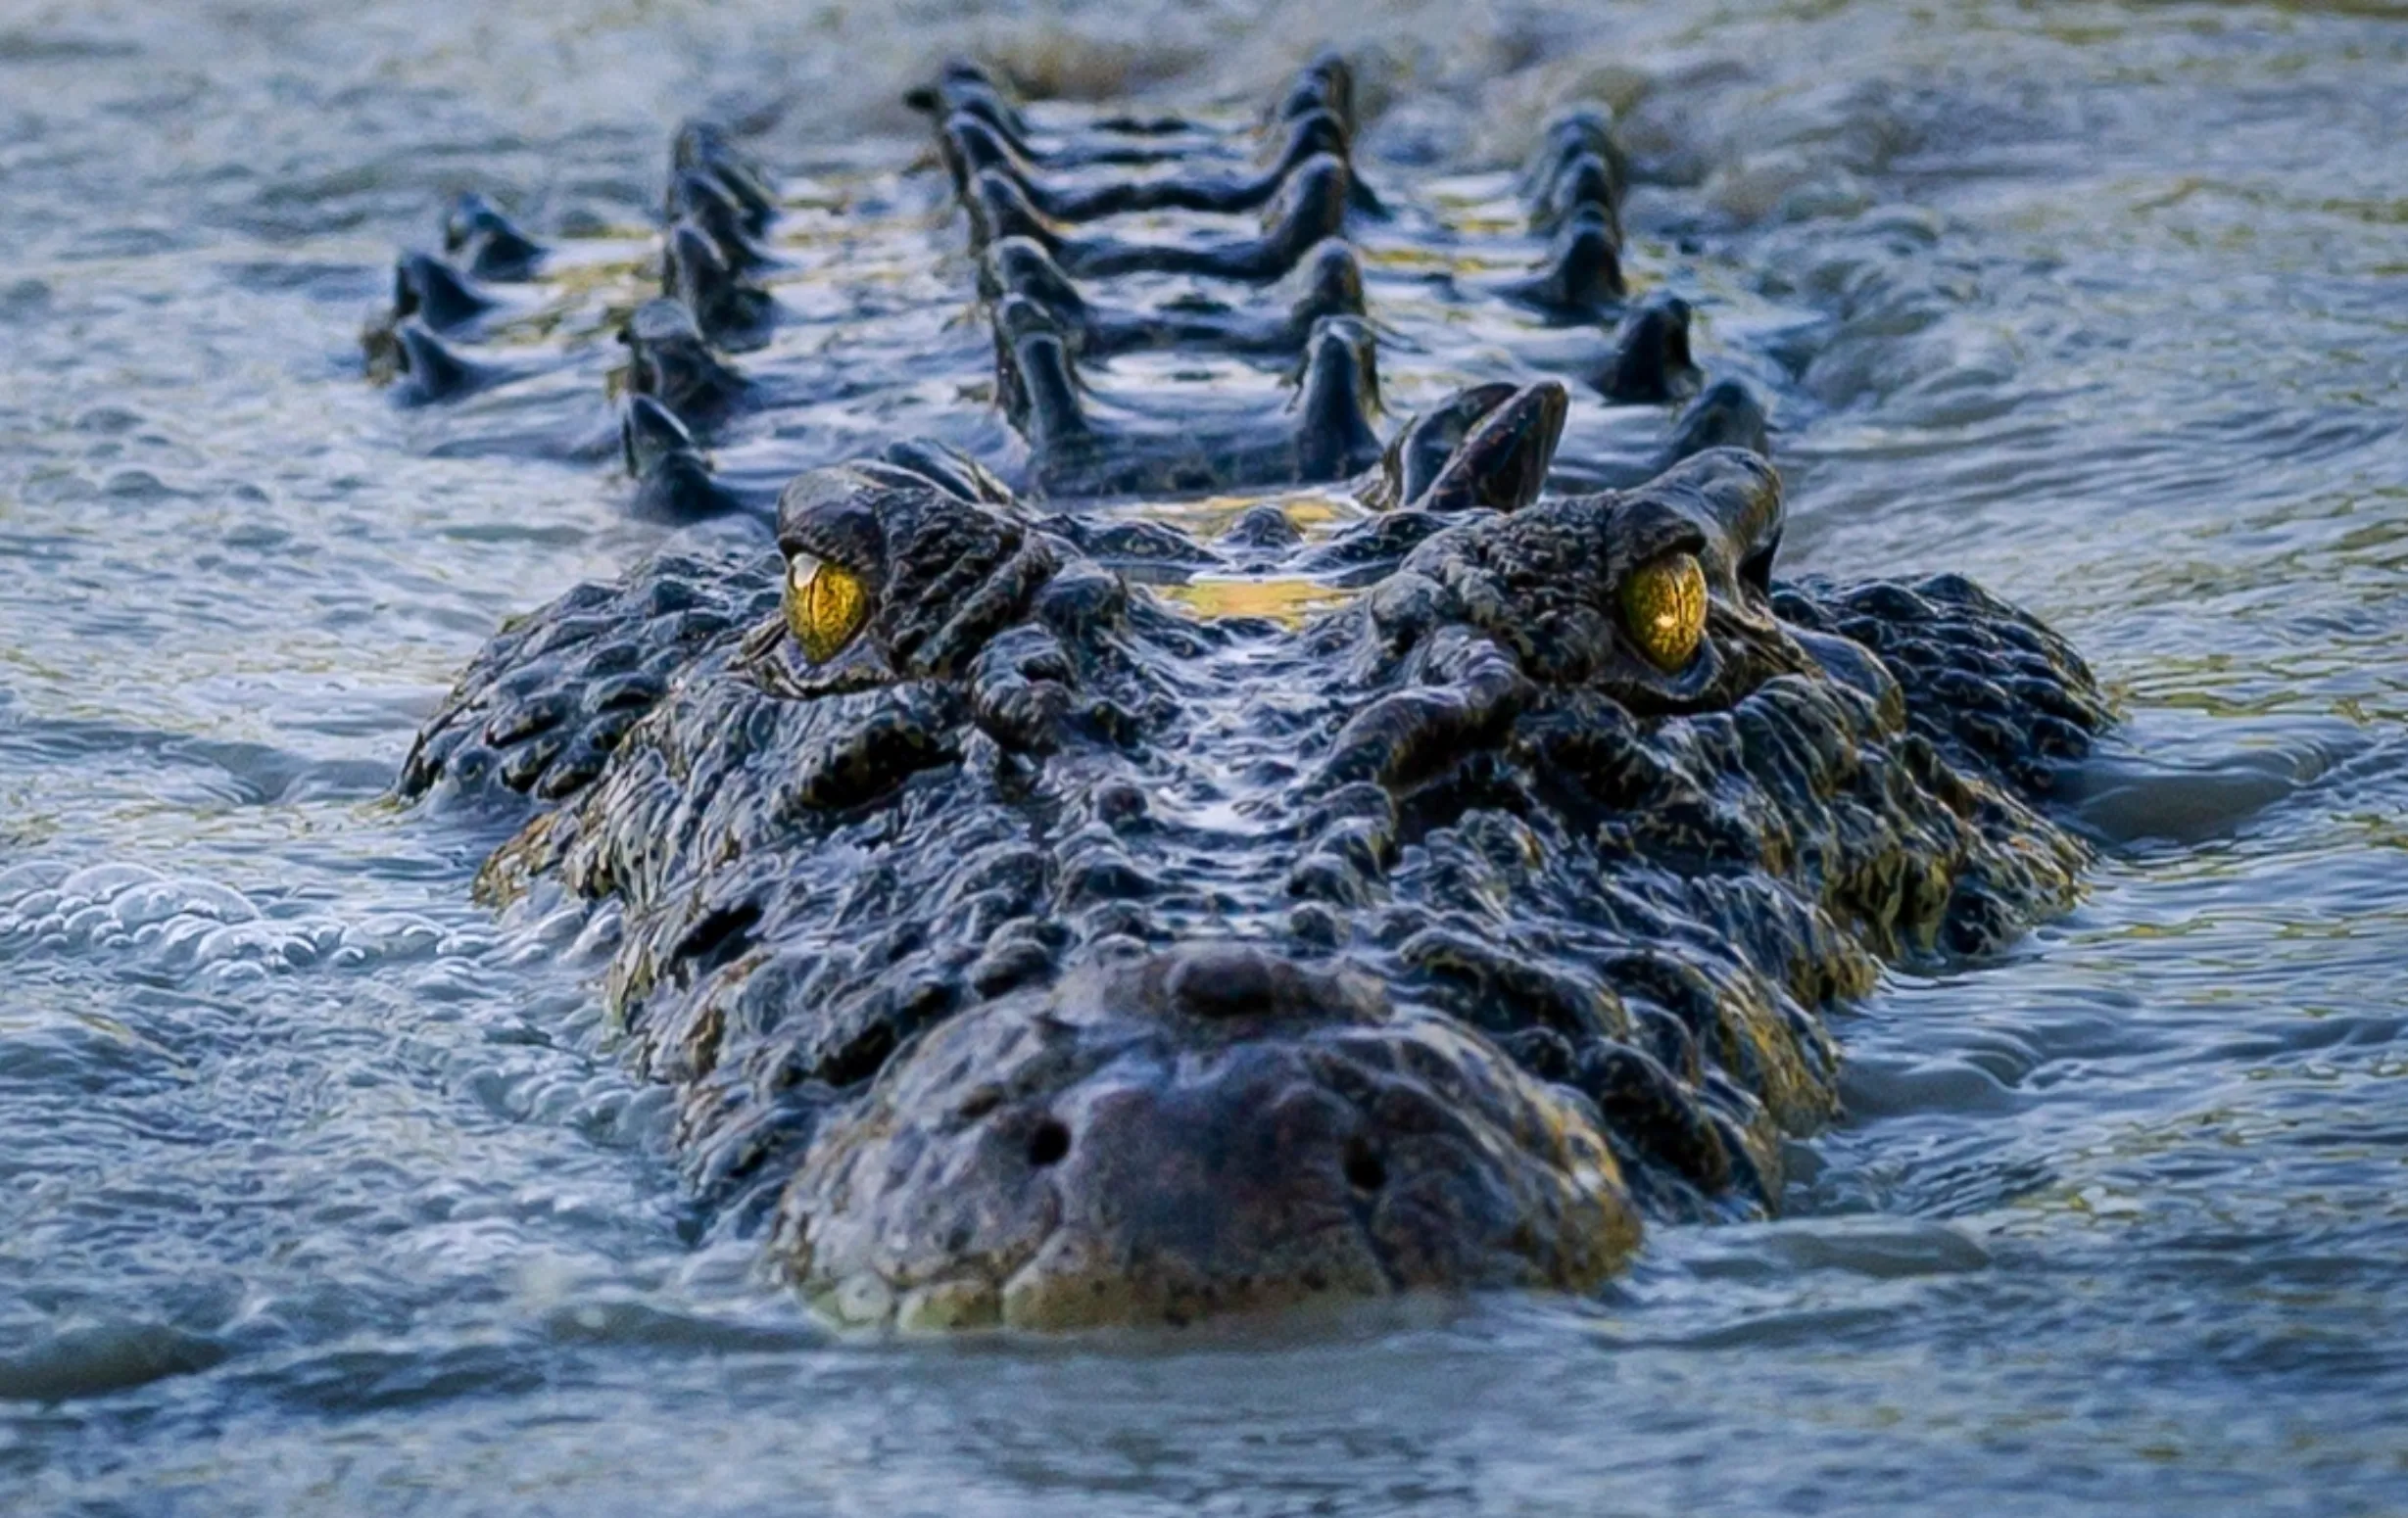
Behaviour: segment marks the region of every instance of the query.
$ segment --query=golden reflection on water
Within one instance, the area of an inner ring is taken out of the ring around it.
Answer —
[[[528,348],[559,341],[586,343],[613,339],[637,308],[655,293],[661,271],[657,228],[607,223],[557,240],[543,272],[541,306],[493,318],[481,341],[494,347]],[[758,274],[760,283],[778,290],[904,283],[915,266],[897,248],[919,232],[915,218],[903,213],[834,218],[879,176],[863,176],[862,182],[813,180],[780,198],[785,220],[766,244],[782,261]]]
[[[1291,629],[1299,628],[1313,615],[1345,604],[1356,593],[1303,577],[1203,578],[1180,585],[1163,585],[1152,588],[1193,613],[1208,618],[1257,617],[1272,620]]]
[[[531,348],[556,341],[593,342],[613,336],[643,298],[639,291],[658,277],[658,259],[648,234],[614,229],[592,238],[560,239],[538,286],[544,297],[539,307],[496,317],[481,341],[493,347]]]

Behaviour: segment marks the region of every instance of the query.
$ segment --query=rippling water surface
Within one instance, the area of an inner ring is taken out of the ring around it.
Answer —
[[[1502,1302],[1136,1343],[900,1347],[830,1339],[682,1207],[662,1152],[660,1105],[603,1046],[592,924],[494,920],[467,901],[469,876],[507,819],[400,814],[380,799],[418,721],[497,621],[655,545],[599,461],[482,451],[361,383],[356,335],[396,244],[421,242],[446,192],[495,186],[548,226],[641,236],[669,124],[696,110],[782,113],[763,152],[797,175],[900,168],[918,148],[895,90],[942,50],[984,46],[1061,87],[1234,101],[1255,97],[1330,24],[1240,5],[1080,4],[985,19],[931,6],[595,4],[576,17],[500,15],[472,3],[18,4],[0,8],[0,1508],[10,1512],[2408,1512],[2408,13],[2389,5],[1416,6],[1337,29],[1373,81],[1368,162],[1472,173],[1512,161],[1557,100],[1613,99],[1643,158],[1678,183],[1633,205],[1643,250],[1705,235],[1732,255],[1701,346],[1782,310],[1815,314],[1812,356],[1780,402],[1794,569],[1967,572],[2045,614],[2088,653],[2129,715],[2122,747],[2084,777],[2083,817],[2109,843],[2087,904],[1991,966],[1892,979],[1842,1022],[1850,1120],[1796,1152],[1788,1215],[1771,1225],[1658,1230],[1636,1275],[1601,1303]],[[599,410],[599,360],[541,403]]]

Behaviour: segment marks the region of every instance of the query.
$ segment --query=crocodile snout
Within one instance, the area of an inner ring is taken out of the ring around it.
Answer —
[[[1043,1329],[1188,1321],[1209,1314],[1283,1307],[1320,1296],[1511,1287],[1589,1288],[1611,1273],[1638,1241],[1639,1225],[1613,1161],[1580,1106],[1522,1073],[1475,1034],[1440,1018],[1393,1013],[1375,988],[1242,944],[1204,944],[1074,976],[1057,989],[974,1008],[934,1032],[815,1143],[784,1199],[781,1250],[808,1296],[839,1320],[930,1328],[999,1326]]]

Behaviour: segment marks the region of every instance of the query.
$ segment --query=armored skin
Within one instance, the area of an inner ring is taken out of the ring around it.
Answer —
[[[920,438],[806,462],[776,497],[774,551],[662,555],[505,628],[419,735],[398,786],[405,798],[523,798],[525,821],[478,878],[491,902],[559,891],[616,908],[606,999],[633,1067],[676,1091],[676,1151],[706,1206],[759,1223],[778,1267],[836,1321],[931,1329],[1173,1323],[1323,1298],[1490,1288],[1591,1291],[1628,1261],[1650,1220],[1761,1215],[1781,1202],[1781,1142],[1836,1115],[1838,1053],[1824,1015],[1897,963],[1984,955],[2073,899],[2088,852],[2046,809],[2055,778],[2111,721],[2089,670],[2053,633],[1959,578],[1844,583],[1777,578],[1786,512],[1762,402],[1693,350],[1690,303],[1625,296],[1620,197],[1632,171],[1598,111],[1561,119],[1524,177],[1530,262],[1469,295],[1525,310],[1537,353],[1597,336],[1568,378],[1490,373],[1399,415],[1382,400],[1380,285],[1342,235],[1360,217],[1352,71],[1330,57],[1307,65],[1256,132],[1172,118],[1046,125],[977,66],[953,65],[911,99],[934,122],[993,334],[992,403],[1013,448],[973,456]],[[674,151],[660,297],[630,317],[622,436],[639,510],[670,518],[758,508],[712,478],[710,437],[783,402],[725,356],[784,322],[749,281],[776,259],[774,186],[720,134],[690,127]],[[1261,397],[1177,404],[1118,382],[1113,356],[1205,348],[1287,365]],[[1562,459],[1568,420],[1605,400],[1686,407],[1639,463]],[[1232,294],[1155,306],[1097,284],[1122,274],[1225,280]],[[1089,221],[1168,209],[1235,225],[1124,238]],[[409,332],[475,295],[411,264]],[[1217,610],[1194,575],[1245,592],[1309,592],[1277,616]]]
[[[1759,1211],[1779,1199],[1778,1135],[1809,1132],[1833,1114],[1836,1059],[1820,1011],[1870,986],[1882,958],[1980,954],[2071,898],[2085,850],[2032,805],[2050,761],[2080,753],[2106,717],[2082,664],[2046,630],[1961,582],[1769,589],[1779,485],[1754,454],[1715,450],[1636,491],[1453,512],[1352,604],[1300,626],[1188,617],[1104,569],[1009,499],[978,498],[891,462],[806,475],[786,494],[779,557],[708,570],[656,560],[607,598],[579,592],[516,629],[474,671],[409,760],[406,791],[506,784],[563,798],[495,856],[483,887],[500,900],[543,878],[625,908],[608,992],[638,1068],[680,1091],[679,1144],[706,1194],[773,1189],[777,1255],[811,1298],[843,1320],[1039,1327],[1185,1318],[1329,1292],[1597,1284],[1637,1243],[1640,1218]],[[816,660],[795,634],[796,575],[836,567],[867,588],[862,625]],[[1668,663],[1633,592],[1673,564],[1704,582],[1703,628]]]

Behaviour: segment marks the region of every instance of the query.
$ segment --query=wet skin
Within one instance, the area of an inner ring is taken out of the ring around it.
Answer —
[[[2085,850],[2035,807],[2055,762],[2083,751],[2105,713],[2079,661],[2036,624],[1959,582],[1772,590],[1779,487],[1760,459],[1725,450],[1632,492],[1453,509],[1348,606],[1295,628],[1186,616],[1089,558],[963,465],[944,483],[890,459],[804,476],[786,494],[776,561],[705,568],[668,559],[541,612],[489,648],[410,757],[406,793],[517,789],[550,802],[489,865],[483,888],[505,899],[540,878],[623,904],[627,926],[608,983],[638,1067],[679,1090],[681,1148],[706,1196],[771,1210],[779,1259],[837,1317],[934,1326],[1174,1320],[1324,1294],[1514,1285],[1586,1290],[1625,1258],[1648,1217],[1748,1213],[1778,1201],[1778,1135],[1809,1131],[1835,1111],[1836,1057],[1820,1010],[1870,985],[1881,958],[1984,952],[2071,897]]]
[[[778,1266],[836,1320],[922,1328],[1171,1323],[1324,1298],[1494,1288],[1590,1291],[1624,1264],[1652,1219],[1758,1215],[1779,1205],[1781,1142],[1836,1115],[1838,1052],[1823,1014],[1870,987],[1884,964],[1986,954],[2073,898],[2088,853],[2047,811],[2055,777],[2110,721],[2088,670],[2053,634],[1965,582],[1779,583],[1785,509],[1760,401],[1694,361],[1685,303],[1621,301],[1619,197],[1628,172],[1600,115],[1551,127],[1524,184],[1542,261],[1495,292],[1552,321],[1617,321],[1609,362],[1578,387],[1525,377],[1465,386],[1409,417],[1380,410],[1376,345],[1325,151],[1284,166],[1261,234],[1142,242],[1047,226],[1034,191],[1090,194],[1096,165],[1206,163],[1209,132],[1175,119],[1040,134],[983,71],[955,66],[915,97],[950,141],[981,250],[997,407],[1027,451],[986,463],[924,442],[800,474],[779,497],[775,551],[709,562],[669,555],[565,596],[499,634],[419,736],[399,783],[405,797],[524,799],[529,815],[479,878],[496,903],[542,886],[615,905],[622,921],[605,991],[635,1067],[676,1092],[678,1153],[707,1206],[763,1221]],[[675,518],[745,508],[713,480],[697,432],[764,403],[697,310],[748,286],[734,251],[775,213],[766,178],[714,131],[689,127],[674,149],[665,296],[633,316],[621,447],[645,512]],[[1262,404],[1166,405],[1078,367],[1116,351],[1218,345],[1295,356],[1285,393]],[[1571,406],[1693,399],[1655,456],[1607,489],[1548,490]],[[1301,277],[1289,303],[1146,310],[1097,297],[1105,269],[1171,267],[1250,286],[1272,243]],[[1316,59],[1270,113],[1264,142],[1354,126],[1352,73]],[[1297,615],[1216,614],[1180,583],[1201,567],[1314,593]],[[1218,534],[1098,502],[1217,492]]]

